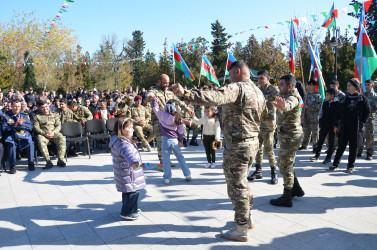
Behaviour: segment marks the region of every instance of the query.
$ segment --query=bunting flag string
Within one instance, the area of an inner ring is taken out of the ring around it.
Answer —
[[[25,63],[27,63],[31,56],[35,54],[34,50],[39,48],[46,39],[50,34],[50,32],[52,29],[56,24],[56,22],[61,21],[61,18],[62,14],[68,12],[67,9],[70,5],[70,3],[72,3],[75,1],[71,0],[66,0],[64,4],[61,7],[55,16],[47,29],[42,36],[38,41],[34,48],[34,49],[31,50],[29,54],[25,60]]]

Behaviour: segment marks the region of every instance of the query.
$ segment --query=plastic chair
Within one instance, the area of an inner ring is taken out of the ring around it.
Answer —
[[[89,141],[87,136],[83,136],[83,129],[81,123],[77,122],[67,122],[62,124],[62,128],[61,130],[62,134],[66,137],[66,142],[71,142],[73,143],[82,142],[86,143],[87,149],[86,149],[88,153],[89,159],[91,158],[90,154]],[[65,153],[66,163],[67,161],[67,149]],[[84,156],[85,154],[85,149],[84,151]]]
[[[114,126],[116,122],[119,119],[117,118],[111,118],[113,119],[108,119],[106,123],[106,128],[109,134],[112,135],[113,129],[114,131]]]
[[[109,133],[105,132],[106,127],[104,121],[101,119],[92,119],[94,120],[90,120],[86,121],[85,126],[86,124],[86,131],[88,134],[88,138],[96,141],[97,140],[101,140],[106,139],[107,141],[107,145],[106,147],[107,151],[108,154],[109,150],[109,143],[110,137],[111,137]]]

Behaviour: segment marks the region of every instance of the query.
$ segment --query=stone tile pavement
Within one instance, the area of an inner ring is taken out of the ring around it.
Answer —
[[[280,196],[283,189],[281,175],[277,186],[269,184],[270,175],[265,158],[264,165],[264,179],[249,184],[256,199],[253,213],[256,223],[256,228],[250,231],[251,241],[247,243],[226,241],[220,237],[219,232],[225,227],[230,227],[233,216],[232,206],[226,194],[226,187],[221,167],[214,169],[205,169],[205,154],[202,144],[198,147],[189,147],[183,151],[192,172],[193,181],[189,182],[183,181],[183,175],[178,166],[173,171],[173,179],[169,186],[163,185],[161,172],[154,170],[145,170],[148,185],[141,195],[140,205],[142,210],[140,219],[132,222],[124,221],[119,217],[121,205],[121,194],[116,191],[113,179],[111,156],[104,151],[96,152],[90,160],[83,156],[68,159],[68,166],[64,168],[55,167],[46,171],[42,170],[43,160],[35,172],[28,172],[25,160],[21,161],[17,174],[13,175],[4,172],[0,178],[0,248],[5,249],[173,249],[249,249],[253,248],[270,249],[377,249],[377,161],[368,162],[362,159],[357,159],[355,172],[351,175],[345,174],[346,160],[342,161],[339,172],[328,172],[327,167],[321,163],[313,163],[308,160],[313,154],[308,150],[299,152],[296,161],[296,172],[306,195],[302,198],[295,198],[293,208],[277,208],[269,204],[270,199]],[[142,154],[144,161],[156,165],[156,152]],[[217,152],[218,164],[222,164],[222,152]]]

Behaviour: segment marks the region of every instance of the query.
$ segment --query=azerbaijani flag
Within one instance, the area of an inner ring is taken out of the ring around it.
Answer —
[[[296,34],[294,26],[294,22],[292,21],[291,20],[290,35],[290,47],[289,62],[289,66],[292,73],[295,73],[295,52],[298,48],[298,44],[296,36]]]
[[[325,99],[325,83],[323,78],[321,69],[320,68],[320,64],[318,59],[313,49],[309,40],[308,39],[309,50],[311,58],[311,60],[313,64],[312,66],[314,70],[314,80],[316,83],[315,91],[317,91],[321,96],[323,102]]]
[[[360,24],[360,31],[358,39],[356,52],[355,59],[355,70],[354,77],[359,79],[362,83],[362,88],[364,92],[366,91],[365,86],[365,81],[371,78],[373,74],[377,68],[377,56],[373,46],[364,26]]]
[[[173,55],[174,59],[174,63],[175,67],[184,73],[185,77],[190,79],[190,81],[194,81],[195,79],[188,67],[179,53],[174,44],[173,43],[174,53]]]
[[[232,63],[233,63],[238,60],[230,53],[228,53],[228,56],[226,68],[225,76],[228,76],[229,74],[229,69]]]
[[[338,18],[338,10],[334,9],[334,2],[333,5],[328,14],[326,19],[322,25],[322,27],[329,28],[333,28],[331,27],[336,26],[336,18]]]
[[[322,67],[320,61],[320,55],[319,50],[317,45],[316,44],[314,51],[315,49],[316,58],[317,56],[317,61],[319,65],[318,65],[320,70],[322,70]],[[311,57],[311,71],[314,71],[313,65],[314,65],[313,59]]]
[[[366,30],[366,26],[365,15],[364,9],[365,7],[363,2],[362,8],[360,12],[359,25],[357,33],[357,40],[358,42],[360,31],[360,27],[363,26]]]
[[[220,87],[220,85],[216,76],[215,70],[214,69],[209,60],[203,54],[203,57],[201,65],[201,69],[200,74],[206,77],[207,77],[208,80],[214,83]]]
[[[301,100],[299,111],[302,112],[304,105],[304,103],[302,99]]]

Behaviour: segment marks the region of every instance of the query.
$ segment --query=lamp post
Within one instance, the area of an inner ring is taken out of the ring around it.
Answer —
[[[333,36],[330,41],[330,45],[335,51],[335,72],[334,79],[337,80],[337,50],[341,48],[343,45],[340,39],[340,29],[338,28],[334,29],[333,30]]]

